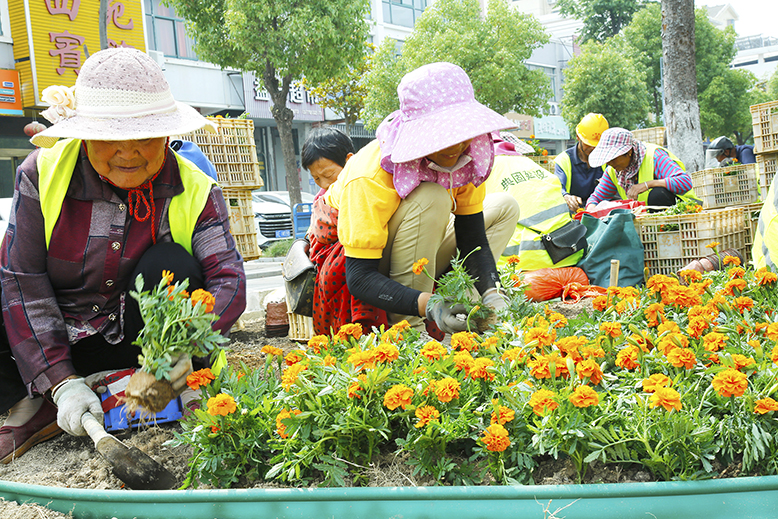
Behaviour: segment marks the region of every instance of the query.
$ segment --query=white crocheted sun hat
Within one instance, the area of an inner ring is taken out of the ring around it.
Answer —
[[[73,138],[85,140],[117,141],[156,138],[188,133],[204,127],[209,131],[216,132],[215,126],[193,108],[174,99],[160,66],[148,55],[138,50],[129,48],[110,48],[95,53],[84,62],[74,87],[52,86],[43,91],[41,100],[52,105],[41,114],[55,124],[30,138],[34,145],[47,148],[53,146],[59,138]]]

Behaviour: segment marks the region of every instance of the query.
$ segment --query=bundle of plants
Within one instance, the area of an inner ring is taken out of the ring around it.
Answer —
[[[363,330],[359,324],[348,324],[332,334],[314,336],[306,346],[285,355],[275,347],[264,347],[265,369],[231,368],[207,375],[195,372],[191,377],[202,392],[202,409],[185,421],[176,441],[193,447],[188,483],[229,487],[240,481],[277,481],[294,485],[348,486],[366,484],[365,474],[379,455],[391,454],[408,463],[407,477],[423,478],[426,485],[533,484],[536,468],[550,458],[571,461],[582,483],[593,463],[644,472],[659,481],[719,478],[736,465],[741,475],[778,475],[778,401],[778,328],[776,274],[767,269],[743,269],[735,257],[722,258],[725,270],[710,272],[682,271],[676,276],[653,276],[644,287],[612,287],[593,300],[593,311],[567,317],[546,306],[527,302],[515,284],[520,280],[519,260],[509,261],[501,277],[511,303],[487,332],[464,331],[451,336],[450,344],[426,339],[402,321],[388,329]]]
[[[143,277],[139,274],[135,284],[136,289],[129,294],[138,301],[144,327],[134,343],[142,349],[139,358],[140,369],[133,374],[125,390],[125,402],[128,414],[142,408],[153,413],[160,412],[186,388],[184,384],[174,386],[171,382],[180,376],[182,380],[191,369],[191,357],[204,357],[214,352],[219,344],[228,340],[212,329],[212,322],[219,318],[211,313],[215,301],[213,295],[202,289],[197,289],[190,295],[187,291],[188,279],[172,284],[173,273],[164,270],[162,278],[152,291],[142,291],[144,284]]]

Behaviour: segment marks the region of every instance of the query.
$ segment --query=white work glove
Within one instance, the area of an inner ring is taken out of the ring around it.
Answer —
[[[462,304],[458,304],[452,307],[441,301],[434,303],[431,299],[426,306],[426,315],[428,319],[432,319],[441,331],[451,334],[467,330],[467,325],[466,321],[457,318],[457,314],[466,314],[467,312],[465,308]]]
[[[189,374],[193,373],[193,368],[191,358],[189,355],[183,354],[171,359],[172,370],[169,373],[171,385],[178,396],[187,388],[186,380]]]
[[[58,387],[52,397],[55,405],[58,407],[57,420],[59,427],[69,434],[75,436],[83,436],[87,434],[81,422],[81,418],[84,413],[89,412],[102,424],[104,417],[100,397],[86,385],[84,377],[68,380]]]
[[[507,299],[505,297],[498,288],[494,287],[487,290],[482,297],[483,303],[491,308],[496,313],[498,313],[506,308],[508,305]]]

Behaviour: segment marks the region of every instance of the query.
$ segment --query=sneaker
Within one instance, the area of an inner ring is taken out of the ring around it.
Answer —
[[[9,463],[34,446],[63,432],[57,424],[57,408],[45,399],[39,410],[29,421],[20,427],[6,426],[0,427],[0,463],[5,464]]]

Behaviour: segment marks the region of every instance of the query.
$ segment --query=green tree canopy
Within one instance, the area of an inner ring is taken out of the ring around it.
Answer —
[[[281,2],[273,0],[166,0],[188,21],[187,28],[196,41],[196,51],[201,58],[221,66],[254,72],[261,79],[273,102],[272,112],[279,131],[286,172],[287,186],[293,203],[300,203],[300,186],[292,138],[293,112],[285,105],[291,82],[307,77],[310,82],[319,83],[361,59],[368,34],[368,27],[365,18],[369,11],[368,0],[290,0]]]
[[[767,83],[767,88],[766,92],[769,99],[767,100],[778,100],[778,69],[777,69],[768,80]]]
[[[661,6],[656,3],[650,3],[646,7],[635,13],[632,22],[623,30],[623,36],[628,45],[636,51],[635,55],[639,65],[646,73],[646,86],[653,99],[652,110],[658,120],[662,115],[660,60],[662,53],[661,28]],[[713,26],[708,19],[706,8],[695,9],[695,55],[698,93],[703,93],[714,78],[724,73],[736,53],[734,45],[735,35],[734,30],[730,27],[723,31]]]
[[[570,60],[565,71],[565,89],[562,108],[562,114],[568,125],[572,128],[589,112],[601,113],[605,116],[611,127],[621,127],[631,129],[644,125],[649,110],[648,103],[649,98],[645,83],[645,73],[617,38],[604,43],[590,42],[582,46],[582,52]]]
[[[645,0],[559,0],[556,4],[562,15],[575,18],[583,22],[584,26],[580,36],[582,44],[591,40],[603,42],[607,39],[618,34],[631,21],[634,14],[645,4]]]
[[[438,0],[424,11],[410,37],[405,42],[399,55],[396,41],[386,39],[374,56],[373,67],[367,79],[369,91],[365,105],[364,118],[366,126],[376,128],[387,115],[399,107],[396,88],[404,74],[428,63],[447,61],[461,66],[468,74],[473,84],[476,99],[499,113],[515,110],[530,115],[540,115],[540,110],[551,97],[549,81],[542,71],[528,69],[523,62],[530,57],[533,49],[548,42],[548,36],[535,18],[514,10],[506,0],[490,0],[486,16],[482,17],[478,0]]]
[[[749,106],[767,101],[767,94],[758,88],[758,80],[754,74],[745,70],[728,70],[713,79],[708,87],[699,97],[701,116],[701,125],[704,136],[713,139],[721,135],[734,136],[738,144],[743,144],[753,136],[752,119]]]

